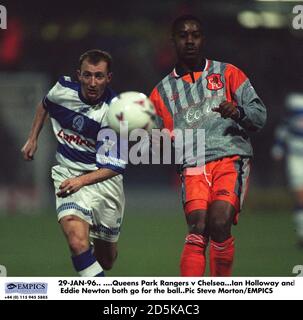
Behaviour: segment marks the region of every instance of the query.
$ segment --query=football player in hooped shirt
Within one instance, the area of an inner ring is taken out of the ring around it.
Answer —
[[[25,160],[32,160],[37,148],[38,137],[48,114],[52,123],[54,133],[58,142],[56,157],[58,164],[52,168],[52,175],[56,192],[56,204],[58,219],[68,243],[72,254],[72,260],[75,270],[82,276],[104,276],[103,269],[107,270],[111,268],[117,256],[117,242],[119,237],[124,208],[124,198],[122,173],[125,167],[125,162],[109,152],[100,152],[106,141],[98,141],[100,130],[106,126],[106,117],[108,105],[115,94],[108,86],[112,76],[111,69],[111,56],[106,52],[99,50],[89,50],[80,57],[78,75],[79,82],[72,81],[69,77],[61,77],[38,106],[29,137],[22,151]],[[94,248],[90,247],[89,237],[93,238]]]
[[[230,276],[232,272],[235,239],[231,234],[232,224],[236,224],[247,188],[250,166],[250,160],[253,154],[249,138],[249,133],[258,131],[264,126],[266,119],[266,109],[245,74],[233,65],[208,59],[203,56],[204,36],[200,21],[196,16],[186,15],[178,18],[174,21],[172,28],[172,38],[177,58],[177,63],[173,71],[164,78],[153,90],[150,97],[154,104],[159,118],[159,126],[168,129],[173,133],[174,129],[192,129],[194,134],[198,134],[200,128],[205,130],[205,164],[198,161],[194,164],[185,160],[181,166],[182,173],[183,205],[188,226],[188,232],[181,257],[180,267],[182,276],[204,276],[206,262],[205,253],[207,245],[210,241],[210,276]]]

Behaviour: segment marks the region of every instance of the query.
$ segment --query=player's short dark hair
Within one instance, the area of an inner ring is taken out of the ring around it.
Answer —
[[[173,21],[171,30],[171,34],[174,35],[177,29],[180,24],[185,22],[186,21],[194,21],[198,24],[200,25],[202,31],[203,31],[202,22],[198,17],[190,14],[185,14],[178,17]]]
[[[112,57],[111,56],[108,52],[97,49],[91,49],[82,54],[79,59],[79,69],[81,69],[82,64],[84,60],[86,60],[90,63],[94,65],[98,64],[101,61],[105,61],[107,64],[107,68],[108,72],[111,72],[112,61]]]

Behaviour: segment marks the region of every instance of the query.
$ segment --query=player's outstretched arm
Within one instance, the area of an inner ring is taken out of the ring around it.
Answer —
[[[25,160],[28,161],[35,159],[33,157],[37,149],[38,136],[43,126],[45,120],[47,116],[47,112],[41,102],[38,106],[36,112],[28,138],[26,142],[22,148],[21,151]]]
[[[61,183],[59,187],[60,191],[57,194],[58,197],[66,197],[73,193],[74,193],[81,189],[82,187],[100,182],[111,178],[119,174],[119,173],[113,170],[105,168],[101,168],[99,169],[91,172],[77,177],[67,179]]]

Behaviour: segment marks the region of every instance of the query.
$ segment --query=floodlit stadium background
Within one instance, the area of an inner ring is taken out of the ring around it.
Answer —
[[[206,46],[206,56],[212,59],[233,63],[245,71],[268,108],[268,122],[262,133],[252,138],[255,152],[250,192],[238,226],[234,230],[237,240],[234,276],[291,276],[294,265],[302,264],[303,252],[296,248],[291,212],[293,203],[287,190],[283,163],[273,163],[270,157],[274,129],[283,116],[283,104],[286,94],[292,91],[303,91],[303,58],[303,30],[296,30],[292,27],[293,7],[303,2],[277,1],[167,1],[155,0],[148,3],[141,1],[91,1],[79,4],[74,1],[67,5],[54,1],[50,3],[11,0],[0,2],[8,11],[8,30],[0,30],[0,136],[2,149],[1,158],[0,193],[0,265],[6,265],[9,276],[48,276],[75,275],[70,262],[68,249],[56,219],[55,206],[49,171],[54,162],[55,142],[49,127],[42,134],[37,155],[33,163],[24,163],[19,151],[27,137],[36,105],[60,75],[74,75],[79,55],[90,48],[99,48],[109,51],[114,59],[114,78],[112,86],[117,92],[135,90],[149,94],[154,85],[173,68],[174,56],[169,37],[170,25],[175,17],[183,13],[194,13],[203,19],[207,39]],[[125,188],[127,200],[125,219],[119,245],[119,258],[109,276],[177,276],[179,258],[186,230],[174,166],[148,166],[129,166],[125,178]]]

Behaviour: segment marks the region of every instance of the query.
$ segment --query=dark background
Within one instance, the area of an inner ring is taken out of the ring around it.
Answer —
[[[0,69],[7,72],[38,72],[47,74],[52,85],[60,75],[74,75],[79,55],[90,48],[100,48],[110,52],[114,60],[114,76],[112,87],[118,92],[134,90],[149,94],[156,83],[172,70],[174,63],[174,55],[170,40],[170,26],[175,17],[184,13],[193,13],[203,20],[206,36],[205,55],[211,59],[229,62],[236,65],[246,73],[268,109],[268,121],[262,133],[252,137],[255,153],[252,183],[259,186],[272,186],[284,184],[285,179],[282,164],[273,164],[269,153],[273,140],[274,129],[282,117],[285,95],[291,91],[303,91],[303,30],[294,30],[292,26],[293,13],[292,9],[296,2],[224,1],[165,1],[155,0],[151,2],[137,1],[75,1],[53,1],[49,2],[33,1],[20,2],[11,0],[0,2],[8,8],[8,31],[0,30]],[[147,180],[152,183],[170,183],[172,176],[165,174],[166,171],[173,172],[173,168],[165,166],[139,166],[135,168],[130,166],[126,175],[130,182],[139,184]],[[259,17],[259,26],[255,28],[247,28],[239,22],[238,15],[248,10]],[[266,17],[268,13],[276,15],[282,21],[278,27],[271,26]],[[13,150],[9,150],[8,155],[2,162],[8,166],[15,157]],[[9,140],[9,132],[2,128],[1,137],[8,136],[3,142]]]
[[[49,175],[49,169],[54,162],[55,140],[49,127],[44,129],[35,161],[26,164],[22,159],[20,149],[26,139],[35,110],[35,106],[60,75],[75,75],[79,56],[88,49],[97,48],[109,51],[114,59],[114,77],[112,85],[117,92],[135,90],[149,94],[152,89],[173,67],[175,61],[170,39],[170,26],[175,17],[184,13],[192,13],[203,19],[206,36],[205,54],[208,58],[233,63],[245,72],[268,108],[268,121],[262,132],[252,138],[255,154],[251,179],[251,188],[237,227],[232,230],[237,240],[234,276],[294,276],[294,266],[302,264],[302,251],[296,247],[296,237],[291,217],[292,203],[286,188],[284,163],[274,163],[269,155],[273,141],[274,129],[283,117],[285,96],[291,91],[303,91],[303,29],[293,30],[293,6],[301,2],[225,1],[94,1],[0,1],[6,7],[8,12],[8,30],[0,30],[0,141],[1,145],[0,206],[0,264],[7,267],[8,276],[66,276],[75,275],[69,257],[69,252],[63,236],[57,223],[52,185]],[[175,276],[179,274],[178,265],[186,231],[180,195],[172,185],[177,185],[173,166],[129,166],[126,171],[125,187],[126,197],[126,211],[119,246],[119,257],[112,271],[106,275],[115,276]],[[30,86],[14,86],[13,80],[20,75],[41,75],[41,87],[34,95]],[[5,85],[10,77],[10,89]]]

